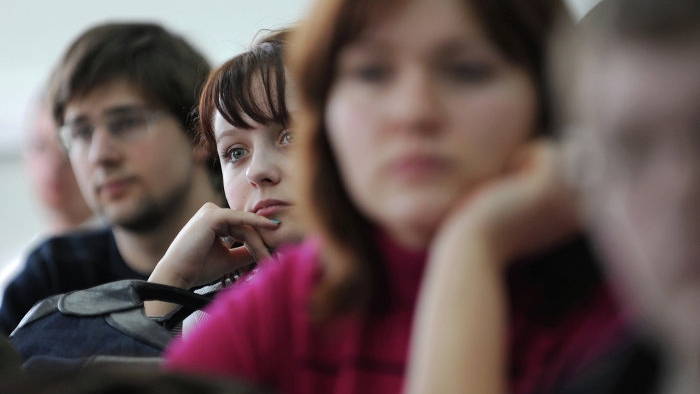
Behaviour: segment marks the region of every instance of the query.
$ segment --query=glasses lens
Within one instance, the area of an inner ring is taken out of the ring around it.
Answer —
[[[94,132],[101,125],[109,134],[113,139],[121,141],[127,141],[142,135],[148,131],[150,121],[156,118],[159,112],[151,112],[143,108],[130,108],[130,109],[108,116],[101,122],[93,125],[86,122],[79,122],[67,124],[60,128],[59,132],[59,136],[64,147],[68,151],[84,148],[90,145]]]
[[[147,130],[148,126],[148,122],[147,113],[140,111],[135,111],[130,113],[125,113],[114,117],[106,121],[107,128],[112,136],[119,138],[128,139]]]
[[[65,148],[69,151],[75,149],[80,146],[89,145],[91,141],[94,130],[94,126],[81,122],[80,123],[66,124],[60,130],[60,134],[61,140]]]

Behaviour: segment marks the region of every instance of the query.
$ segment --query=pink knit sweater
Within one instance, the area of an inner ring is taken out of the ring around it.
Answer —
[[[173,370],[236,377],[276,389],[280,393],[388,394],[401,393],[414,308],[427,255],[405,250],[381,235],[379,241],[383,250],[391,283],[389,291],[394,302],[390,313],[361,320],[349,316],[319,330],[310,323],[307,308],[310,293],[319,274],[317,241],[310,241],[283,251],[278,261],[265,264],[252,280],[223,291],[208,309],[210,317],[184,340],[176,339],[166,352],[166,368]],[[511,334],[512,363],[511,392],[521,394],[538,392],[566,378],[593,356],[607,347],[622,328],[622,321],[609,293],[602,285],[587,300],[553,326],[545,327],[528,319],[528,302],[522,302],[521,295],[531,299],[538,289],[517,289],[510,296],[518,300],[511,303],[524,309],[511,311]]]

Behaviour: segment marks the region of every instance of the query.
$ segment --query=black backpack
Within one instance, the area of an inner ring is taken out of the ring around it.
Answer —
[[[136,359],[153,358],[157,360],[173,337],[173,329],[186,317],[194,311],[201,309],[211,301],[213,295],[200,295],[191,291],[141,280],[121,280],[86,289],[48,297],[34,305],[8,338],[18,351],[26,369],[71,369],[92,364],[95,360]],[[164,317],[155,319],[146,316],[143,309],[143,301],[160,300],[180,305],[180,307]]]

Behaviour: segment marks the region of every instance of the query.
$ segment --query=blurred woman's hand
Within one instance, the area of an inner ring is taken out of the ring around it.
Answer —
[[[453,211],[441,227],[433,243],[432,250],[437,251],[447,242],[456,241],[456,245],[463,244],[465,237],[475,236],[492,248],[495,255],[502,263],[508,262],[515,258],[542,250],[572,235],[580,226],[574,194],[564,179],[563,152],[559,146],[550,141],[537,141],[523,147],[513,159],[505,175],[489,182],[465,198]]]
[[[520,150],[504,176],[494,179],[466,197],[443,223],[434,238],[430,248],[428,264],[420,293],[413,331],[406,394],[432,392],[501,394],[506,392],[507,372],[506,368],[507,306],[503,273],[505,264],[517,257],[541,250],[573,234],[579,226],[574,201],[561,175],[560,152],[556,146],[548,142],[535,142]]]

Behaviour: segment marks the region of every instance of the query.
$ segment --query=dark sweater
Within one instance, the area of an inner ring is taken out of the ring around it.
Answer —
[[[9,335],[29,309],[37,302],[49,296],[86,288],[113,281],[125,279],[147,279],[147,276],[134,271],[125,262],[119,252],[111,228],[83,230],[51,238],[43,242],[29,254],[24,268],[6,287],[0,311],[0,329],[5,335]]]
[[[631,331],[626,336],[625,340],[607,351],[588,365],[573,379],[563,383],[549,394],[648,394],[661,393],[660,388],[662,375],[667,374],[665,361],[662,356],[658,343],[649,336]]]

